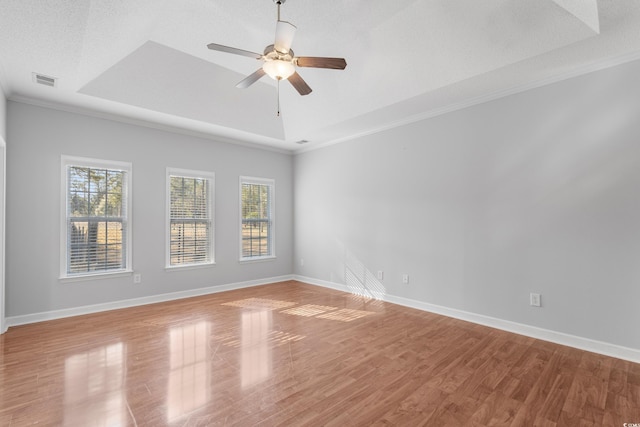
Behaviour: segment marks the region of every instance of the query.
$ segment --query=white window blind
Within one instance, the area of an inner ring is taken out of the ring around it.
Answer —
[[[128,215],[129,204],[130,164],[63,156],[65,222],[63,240],[63,262],[61,262],[61,277],[68,277],[123,271],[130,269],[130,255],[128,250],[130,241],[130,223]]]
[[[213,263],[213,228],[212,224],[213,202],[213,173],[170,169],[168,169],[168,176],[169,223],[168,228],[168,266],[176,266],[206,264]]]
[[[241,195],[241,260],[246,260],[275,257],[274,248],[274,181],[269,179],[241,177],[240,181]]]

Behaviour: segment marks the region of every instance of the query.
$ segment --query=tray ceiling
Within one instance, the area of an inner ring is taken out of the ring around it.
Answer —
[[[234,85],[261,65],[254,59],[208,50],[205,46],[211,42],[259,52],[274,39],[276,8],[272,0],[229,2],[206,0],[139,0],[135,2],[4,0],[0,24],[0,81],[9,98],[44,103],[194,132],[199,134],[290,151],[341,141],[486,99],[637,57],[640,50],[640,3],[635,0],[601,1],[593,0],[402,0],[387,2],[364,0],[288,1],[281,7],[282,18],[298,26],[292,48],[297,55],[345,57],[349,66],[343,71],[303,68],[298,71],[314,91],[303,98],[285,81],[280,88],[281,117],[276,117],[276,83],[266,77],[247,89],[237,89]],[[55,88],[34,84],[33,72],[57,78]],[[295,143],[302,138],[311,142],[303,147]]]

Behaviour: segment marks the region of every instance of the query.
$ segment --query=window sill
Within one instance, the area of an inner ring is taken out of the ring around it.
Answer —
[[[178,265],[170,266],[165,266],[165,271],[169,272],[170,271],[179,271],[190,270],[201,269],[215,266],[217,264],[214,262],[209,262],[211,263],[195,264]]]
[[[276,256],[262,256],[264,257],[244,258],[239,259],[239,263],[243,264],[246,263],[250,263],[263,262],[274,261],[276,260]]]
[[[59,277],[59,283],[69,283],[81,281],[88,281],[102,279],[107,279],[121,277],[131,276],[134,272],[131,270],[121,270],[114,272],[109,272],[68,276]]]

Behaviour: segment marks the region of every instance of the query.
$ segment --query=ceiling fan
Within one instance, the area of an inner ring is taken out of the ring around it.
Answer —
[[[309,57],[296,57],[290,47],[297,27],[286,21],[280,20],[280,7],[287,0],[273,0],[277,7],[277,23],[274,43],[267,46],[262,54],[213,43],[206,45],[210,49],[249,57],[263,61],[263,66],[238,83],[235,87],[242,88],[247,88],[257,81],[266,74],[277,81],[288,80],[301,95],[307,95],[313,91],[296,71],[296,67],[305,67],[335,69],[344,70],[347,64],[345,58]]]

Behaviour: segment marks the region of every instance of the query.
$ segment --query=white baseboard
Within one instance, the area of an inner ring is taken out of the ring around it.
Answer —
[[[5,323],[7,327],[15,326],[88,314],[117,309],[127,308],[193,297],[268,284],[290,280],[294,280],[292,275],[281,276],[254,280],[196,289],[162,294],[144,297],[79,307],[31,314],[18,316],[7,317]]]
[[[411,299],[386,294],[378,298],[384,301],[408,307],[466,321],[518,334],[583,350],[634,362],[640,364],[640,350],[625,347],[613,344],[523,324],[474,313],[459,310]],[[306,283],[350,293],[356,293],[346,285],[302,276],[295,275],[293,279]]]

